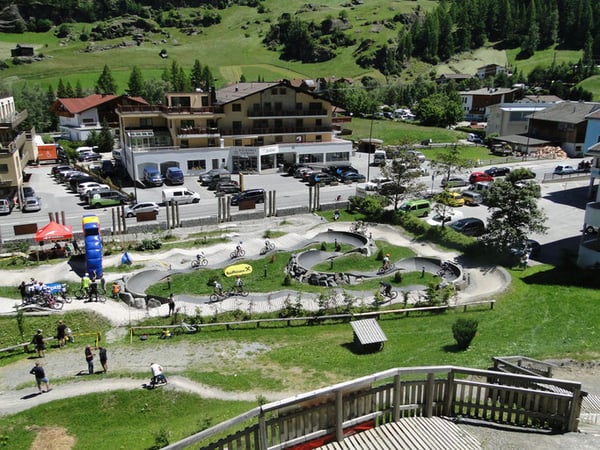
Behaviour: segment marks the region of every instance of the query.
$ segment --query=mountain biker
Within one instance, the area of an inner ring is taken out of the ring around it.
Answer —
[[[204,252],[202,251],[200,251],[196,256],[196,260],[199,261],[204,260],[205,258]]]
[[[272,245],[271,241],[267,238],[265,240],[265,249],[268,250],[270,249]]]
[[[215,293],[216,293],[221,296],[223,295],[223,289],[221,284],[216,280],[214,282],[214,289]]]
[[[388,253],[386,253],[382,261],[382,269],[385,271],[389,269],[390,265],[390,254]]]
[[[243,282],[241,279],[240,275],[238,275],[236,276],[235,287],[237,292],[242,292],[243,290]]]
[[[240,255],[242,250],[243,250],[242,246],[243,242],[241,241],[240,240],[236,247],[235,251],[236,255]]]
[[[91,280],[88,273],[86,272],[82,278],[81,281],[81,288],[85,295],[89,297],[89,290],[91,282]]]
[[[380,285],[382,294],[388,297],[391,296],[391,291],[392,287],[390,283],[388,282],[382,281],[378,284]]]

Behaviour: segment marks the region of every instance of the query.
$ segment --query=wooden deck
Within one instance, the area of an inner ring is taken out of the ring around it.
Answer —
[[[422,417],[401,418],[398,422],[386,424],[348,437],[341,442],[334,442],[318,448],[322,450],[397,450],[401,449],[414,450],[480,450],[481,446],[477,440],[449,420],[439,417],[426,418]]]

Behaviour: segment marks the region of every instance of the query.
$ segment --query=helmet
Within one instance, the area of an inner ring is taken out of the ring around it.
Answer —
[[[389,257],[391,255],[388,253],[387,252],[385,256]]]
[[[86,272],[84,275],[85,276],[89,276],[89,273]]]
[[[236,275],[236,279],[237,277],[239,280],[240,276],[241,275]]]

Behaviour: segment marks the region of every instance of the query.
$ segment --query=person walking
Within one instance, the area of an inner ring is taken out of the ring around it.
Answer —
[[[32,341],[38,353],[38,357],[45,357],[45,340],[43,336],[42,331],[41,329],[38,329],[36,334],[33,336]]]
[[[169,316],[174,315],[175,309],[175,305],[174,294],[171,292],[168,299],[169,312]]]
[[[46,377],[45,372],[38,360],[30,371],[30,374],[33,374],[35,377],[37,386],[40,394],[44,392],[41,386],[44,382],[46,387],[46,392],[50,392],[51,390],[49,383],[49,379]]]
[[[108,369],[107,362],[107,351],[105,347],[100,346],[99,348],[98,346],[99,352],[99,356],[101,364],[103,368],[103,373],[107,373],[107,367]]]
[[[67,328],[62,319],[58,322],[57,331],[57,336],[58,344],[60,348],[64,347],[65,343],[66,333],[66,328]]]
[[[90,345],[87,345],[85,349],[85,358],[87,362],[88,366],[88,374],[90,375],[94,374],[94,362],[93,364],[94,355]]]

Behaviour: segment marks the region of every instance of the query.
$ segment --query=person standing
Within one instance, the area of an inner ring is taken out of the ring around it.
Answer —
[[[85,349],[85,358],[87,362],[88,366],[88,372],[90,375],[94,374],[94,362],[93,364],[94,355],[90,346],[91,345],[87,345]]]
[[[66,326],[62,320],[61,319],[58,323],[57,330],[57,337],[58,343],[60,348],[64,347],[65,343],[66,331]]]
[[[174,294],[171,292],[168,299],[169,312],[169,316],[174,315],[175,309],[175,305]]]
[[[46,376],[43,368],[38,361],[36,362],[34,367],[30,370],[30,374],[33,374],[35,377],[37,386],[40,394],[44,392],[40,384],[45,383],[46,388],[45,392],[49,392],[52,390],[49,384],[49,380]]]
[[[88,273],[86,272],[82,278],[81,281],[81,288],[84,293],[84,295],[88,296],[88,300],[89,298],[89,291],[91,280]]]
[[[81,252],[78,242],[76,239],[73,239],[72,243],[73,247],[73,250],[75,254],[80,254]]]
[[[96,278],[94,278],[96,277],[92,278],[89,287],[89,301],[92,302],[90,301],[98,302],[98,282]]]
[[[45,357],[45,340],[43,336],[42,331],[41,329],[38,329],[36,334],[32,337],[32,342],[35,346],[38,353],[38,357]]]
[[[107,349],[101,346],[99,348],[98,346],[99,352],[99,356],[101,364],[103,368],[103,372],[107,374],[107,367],[108,369],[107,362]]]

